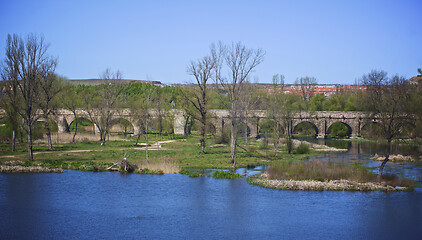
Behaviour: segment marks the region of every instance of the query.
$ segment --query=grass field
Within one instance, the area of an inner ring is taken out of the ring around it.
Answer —
[[[63,162],[66,169],[66,164],[71,165],[77,165],[78,162],[86,165],[86,162],[114,163],[126,156],[132,154],[128,159],[132,163],[139,165],[163,164],[167,163],[178,166],[173,169],[194,168],[205,168],[232,169],[232,164],[230,158],[230,149],[228,144],[215,144],[210,135],[207,140],[206,154],[200,154],[199,136],[193,134],[187,137],[183,136],[176,136],[174,140],[166,136],[159,137],[157,134],[148,134],[149,144],[148,150],[149,158],[147,163],[146,156],[145,138],[142,136],[137,146],[135,146],[136,139],[128,137],[125,138],[117,136],[110,137],[111,141],[107,141],[105,146],[101,146],[95,136],[88,134],[79,135],[78,142],[74,144],[70,143],[72,134],[61,134],[58,138],[61,142],[54,144],[53,149],[49,150],[46,143],[42,141],[36,141],[34,145],[34,163],[40,163]],[[279,162],[301,160],[306,158],[310,154],[287,154],[282,145],[276,158],[272,144],[263,148],[261,142],[251,138],[248,145],[245,149],[238,148],[237,163],[237,167],[256,166]],[[0,144],[0,161],[4,162],[12,160],[16,160],[25,161],[27,157],[27,150],[26,143],[18,143],[16,151],[12,152],[10,143],[4,142]],[[240,140],[239,144],[243,146],[244,143]],[[58,139],[56,135],[53,139]]]

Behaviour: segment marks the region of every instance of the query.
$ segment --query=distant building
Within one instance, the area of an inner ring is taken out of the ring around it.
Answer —
[[[117,83],[130,84],[128,83],[138,82],[147,83],[161,87],[164,85],[159,81],[136,80],[128,79],[106,79],[108,80],[100,79],[70,79],[69,82],[76,85],[80,84],[91,85],[99,85],[107,82],[108,83],[116,84]]]
[[[413,77],[408,81],[412,84],[421,85],[422,83],[422,75],[418,75]]]
[[[340,91],[344,91],[351,90],[351,91],[358,90],[364,91],[367,90],[365,86],[355,85],[351,85],[329,84],[318,84],[313,86],[314,88],[314,94],[322,94],[327,97],[328,97]],[[286,94],[297,94],[301,95],[302,94],[300,90],[300,85],[285,85],[283,92]],[[274,91],[274,89],[270,88],[265,89],[270,93]]]

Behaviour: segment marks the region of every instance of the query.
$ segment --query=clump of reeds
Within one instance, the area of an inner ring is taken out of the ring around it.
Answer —
[[[159,157],[161,158],[151,159],[147,162],[148,161],[139,162],[136,164],[139,168],[140,169],[148,169],[152,171],[160,171],[164,173],[176,173],[180,172],[181,169],[177,161],[172,159],[168,157]]]
[[[319,181],[342,180],[356,181],[361,183],[368,182],[377,182],[376,175],[363,167],[357,166],[349,166],[345,164],[338,164],[327,161],[315,160],[316,161],[302,162],[290,162],[278,165],[270,166],[267,170],[269,180],[270,179],[299,180],[314,180]],[[410,187],[415,185],[414,181],[403,179],[403,180],[387,175],[383,175],[383,181],[390,185]]]

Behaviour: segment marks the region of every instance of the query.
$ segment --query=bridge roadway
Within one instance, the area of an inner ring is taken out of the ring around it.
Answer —
[[[340,122],[346,125],[352,138],[359,137],[363,126],[369,122],[376,122],[378,119],[369,119],[367,114],[360,112],[323,111],[311,112],[302,111],[295,113],[292,119],[292,123],[293,129],[299,124],[303,122],[310,122],[314,127],[317,138],[325,138],[327,135],[329,127],[336,122]],[[68,131],[69,126],[74,120],[74,116],[71,111],[63,109],[55,110],[55,114],[51,118],[57,123],[59,132],[64,132]],[[221,133],[225,125],[230,124],[229,111],[227,110],[210,110],[211,122],[214,126],[217,133]],[[255,137],[259,131],[259,120],[266,118],[266,110],[254,110],[249,112],[248,119],[248,131],[250,136]],[[125,119],[131,123],[134,130],[134,134],[138,134],[140,130],[137,123],[139,120],[132,115],[129,109],[120,109],[113,114],[113,120],[118,119]],[[174,119],[174,130],[176,134],[183,134],[185,124],[184,111],[175,109],[170,111]],[[87,112],[83,110],[77,110],[77,116],[89,119]],[[0,117],[4,117],[6,113],[4,110],[0,110]],[[157,116],[157,112],[153,110],[150,111],[151,116]]]

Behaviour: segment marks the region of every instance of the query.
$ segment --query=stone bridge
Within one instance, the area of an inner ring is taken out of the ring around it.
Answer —
[[[329,127],[336,122],[342,122],[349,130],[349,134],[351,138],[359,137],[363,126],[369,122],[377,122],[377,119],[368,119],[368,116],[362,112],[321,111],[317,112],[306,112],[305,111],[295,113],[292,119],[293,131],[297,125],[303,122],[310,122],[314,127],[317,138],[326,138],[327,136]],[[255,110],[249,112],[247,123],[249,136],[256,137],[259,132],[259,122],[266,118],[266,110]],[[210,110],[211,122],[218,134],[221,133],[225,126],[230,123],[229,112],[228,110]],[[57,123],[59,132],[64,132],[68,131],[69,125],[75,120],[72,111],[61,109],[56,111],[55,115],[51,118]],[[122,109],[117,111],[112,120],[119,119],[124,119],[131,123],[134,130],[134,134],[138,134],[140,130],[137,123],[139,120],[133,117],[129,109]],[[184,132],[185,122],[184,111],[175,109],[171,112],[174,117],[174,132],[177,134],[183,134]],[[89,119],[87,111],[82,110],[77,110],[77,116]],[[157,114],[153,109],[150,113],[154,118]],[[5,113],[2,109],[0,112],[0,117],[4,117]]]
[[[294,114],[291,121],[292,127],[293,125],[292,132],[297,126],[297,125],[303,122],[307,122],[312,124],[315,130],[317,138],[326,138],[327,136],[329,127],[333,124],[339,122],[345,125],[349,130],[350,137],[354,138],[359,137],[363,126],[369,122],[377,122],[378,119],[368,119],[368,114],[361,112],[353,112],[331,111],[326,111],[310,112],[302,111]],[[258,135],[259,129],[259,121],[266,118],[266,110],[255,110],[249,112],[248,119],[248,129],[249,135],[254,137]],[[220,130],[224,128],[224,126],[230,123],[229,112],[226,110],[211,110],[212,122],[215,127]]]

